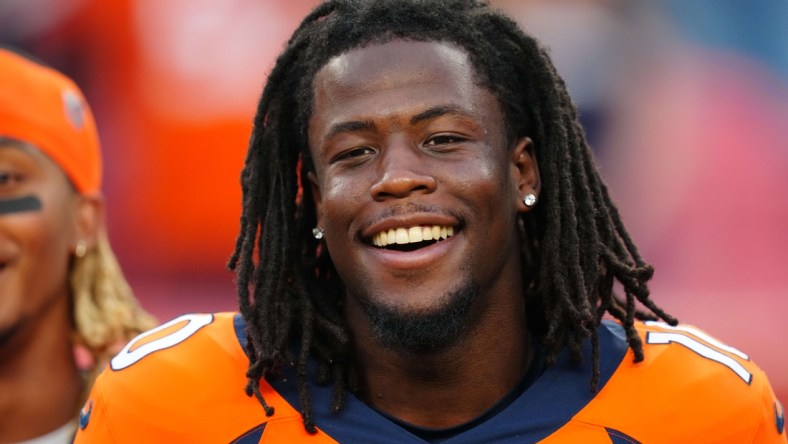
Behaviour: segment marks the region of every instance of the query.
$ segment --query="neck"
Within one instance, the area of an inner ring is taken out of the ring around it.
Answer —
[[[529,368],[532,354],[525,321],[523,297],[518,291],[497,298],[496,308],[486,310],[472,328],[456,343],[440,351],[431,353],[415,353],[387,348],[375,342],[367,326],[360,326],[355,333],[358,360],[362,378],[362,389],[367,403],[378,410],[417,426],[432,428],[447,428],[465,423],[479,416],[497,403],[521,381]]]
[[[74,418],[79,406],[82,383],[73,356],[71,323],[68,298],[62,297],[40,316],[29,317],[20,322],[14,335],[0,345],[0,442],[16,442],[40,436],[55,430]]]

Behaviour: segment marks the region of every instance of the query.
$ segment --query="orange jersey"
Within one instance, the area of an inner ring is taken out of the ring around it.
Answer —
[[[671,327],[663,323],[647,322],[636,325],[644,344],[645,360],[634,364],[632,352],[628,351],[613,375],[592,401],[574,416],[572,420],[543,441],[547,443],[578,442],[601,442],[694,443],[786,443],[782,405],[776,399],[766,376],[745,354],[720,342],[694,327],[686,326]],[[605,436],[610,437],[611,441],[605,441]]]
[[[744,354],[689,326],[670,327],[660,323],[637,324],[647,359],[634,364],[620,325],[606,321],[599,327],[601,380],[599,393],[589,391],[590,347],[586,347],[583,366],[573,366],[565,353],[523,391],[478,420],[456,429],[451,435],[434,441],[449,443],[510,442],[575,443],[673,443],[678,442],[785,443],[784,414],[763,372]],[[247,359],[243,349],[245,324],[239,314],[186,315],[136,338],[114,359],[98,380],[80,416],[80,428],[75,443],[169,442],[210,443],[376,442],[381,443],[428,443],[348,393],[344,409],[337,413],[329,412],[333,388],[313,384],[309,386],[318,434],[306,433],[298,410],[295,370],[287,368],[282,377],[260,385],[264,398],[276,411],[268,418],[256,398],[245,395]]]
[[[267,402],[275,409],[275,415],[268,419],[256,398],[245,395],[247,358],[237,338],[232,313],[185,315],[135,338],[114,358],[97,380],[90,397],[80,414],[80,433],[75,442],[108,443],[257,443],[264,425],[268,441],[287,443],[309,438],[317,442],[336,442],[324,435],[320,437],[309,435],[304,429],[299,413],[267,385],[261,389]]]

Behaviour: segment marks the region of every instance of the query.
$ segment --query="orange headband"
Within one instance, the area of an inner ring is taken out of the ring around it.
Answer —
[[[101,160],[98,136],[94,119],[90,109],[81,92],[73,81],[56,71],[7,50],[0,49],[0,135],[32,144],[55,162],[66,174],[80,193],[99,191],[101,179]]]

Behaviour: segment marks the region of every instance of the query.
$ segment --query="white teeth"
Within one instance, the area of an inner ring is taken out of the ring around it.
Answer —
[[[421,242],[423,239],[423,234],[422,236],[423,231],[421,227],[412,227],[408,229],[408,234],[409,242],[412,243]]]
[[[405,244],[409,243],[408,231],[404,228],[398,228],[396,231],[396,243],[399,244]]]
[[[379,247],[383,247],[393,244],[398,244],[400,245],[425,241],[446,239],[454,235],[454,227],[450,226],[416,226],[405,228],[403,227],[380,232],[372,236],[372,244]]]

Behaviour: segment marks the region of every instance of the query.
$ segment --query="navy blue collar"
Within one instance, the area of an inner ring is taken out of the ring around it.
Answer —
[[[530,386],[507,405],[481,422],[442,442],[447,443],[473,443],[516,439],[520,442],[536,442],[545,438],[563,426],[592,400],[595,394],[590,391],[591,361],[591,348],[588,339],[583,346],[583,365],[573,365],[567,352],[560,353],[557,363],[546,368]],[[373,409],[351,394],[346,395],[345,406],[339,413],[332,413],[330,409],[334,386],[321,386],[311,382],[310,387],[315,424],[338,442],[417,443],[426,442]],[[606,384],[621,362],[627,351],[627,345],[622,326],[610,321],[605,321],[598,327],[600,346],[600,390]],[[294,407],[300,410],[295,367],[286,367],[281,378],[269,381],[270,385]],[[245,350],[246,341],[245,322],[239,313],[234,320],[237,337]]]

